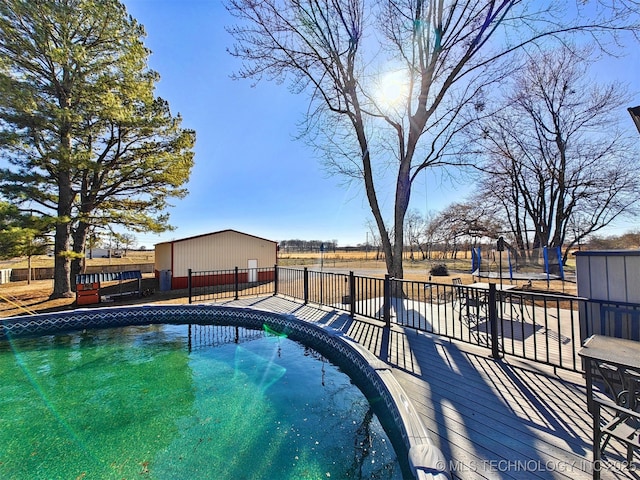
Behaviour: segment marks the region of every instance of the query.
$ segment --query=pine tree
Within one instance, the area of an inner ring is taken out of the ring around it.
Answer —
[[[172,116],[167,102],[154,96],[154,86],[160,77],[147,66],[149,51],[143,45],[144,30],[117,0],[7,0],[0,5],[0,152],[9,165],[0,169],[0,193],[17,206],[27,202],[41,214],[55,219],[55,264],[53,297],[71,296],[72,258],[76,274],[79,270],[89,228],[123,224],[132,230],[160,232],[171,228],[163,211],[169,197],[183,197],[193,163],[194,132],[180,127],[181,118]]]

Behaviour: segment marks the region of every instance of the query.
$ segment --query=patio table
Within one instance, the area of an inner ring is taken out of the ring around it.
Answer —
[[[478,282],[470,284],[465,286],[481,289],[489,289],[489,283],[487,282]],[[509,284],[505,284],[501,285],[499,283],[495,283],[497,291],[498,290],[502,290],[504,291],[512,289],[516,287],[516,285]]]
[[[633,465],[634,450],[640,449],[639,431],[640,427],[640,414],[638,410],[640,403],[640,342],[602,335],[593,335],[587,339],[578,353],[585,361],[588,408],[593,417],[593,480],[600,480],[603,467],[602,458],[611,438],[615,438],[626,446],[627,454],[625,468],[633,469],[638,468]],[[593,382],[596,375],[600,377],[605,384],[607,393],[613,397],[614,402],[593,397]],[[613,416],[601,425],[601,412],[604,407]]]
[[[583,347],[578,351],[578,355],[585,360],[585,366],[589,411],[593,414],[593,388],[594,374],[603,380],[607,390],[617,405],[636,410],[638,401],[635,390],[640,374],[640,342],[602,335],[593,335],[586,340]]]

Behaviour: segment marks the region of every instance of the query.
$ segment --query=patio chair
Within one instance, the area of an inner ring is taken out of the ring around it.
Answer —
[[[455,309],[455,305],[458,300],[461,293],[463,289],[462,287],[463,283],[461,278],[456,277],[452,279],[452,283],[453,287],[451,295],[452,305]]]
[[[471,288],[463,286],[461,279],[455,277],[452,281],[455,289],[455,295],[460,307],[461,313],[465,312],[467,316],[475,316],[477,320],[481,315],[485,317],[488,303],[487,300],[487,292],[475,288]]]
[[[640,412],[637,411],[637,402],[635,410],[615,403],[608,399],[597,398],[593,397],[594,414],[593,418],[594,430],[593,459],[593,480],[600,480],[600,475],[602,468],[602,459],[604,455],[604,451],[612,437],[626,446],[626,454],[627,468],[632,467],[633,456],[634,450],[640,449]],[[613,414],[613,418],[603,426],[600,425],[601,421],[601,413],[603,409],[608,411]]]

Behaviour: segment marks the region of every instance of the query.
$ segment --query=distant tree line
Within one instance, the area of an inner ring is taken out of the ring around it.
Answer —
[[[627,232],[621,235],[601,236],[592,236],[584,245],[585,249],[590,250],[615,250],[640,249],[640,230]],[[582,248],[583,244],[579,247]]]
[[[473,205],[464,203],[456,203],[439,213],[425,216],[415,210],[411,210],[407,216],[406,235],[404,249],[405,259],[416,260],[468,259],[473,248],[477,247],[495,249],[498,237],[503,236],[507,242],[507,246],[515,254],[517,249],[506,232],[502,232],[498,224],[482,217],[483,211]],[[360,243],[354,246],[337,247],[338,241],[306,240],[283,240],[279,242],[279,248],[281,253],[320,253],[323,244],[325,252],[374,252],[376,260],[383,260],[383,255],[377,235],[369,235],[367,243]],[[640,229],[618,235],[600,236],[594,235],[574,244],[572,250],[611,250],[640,249]],[[534,251],[533,244],[528,244],[527,251]]]
[[[318,252],[322,250],[336,252],[338,240],[323,241],[321,240],[304,240],[294,239],[292,240],[283,240],[279,242],[279,248],[281,252],[287,253]]]

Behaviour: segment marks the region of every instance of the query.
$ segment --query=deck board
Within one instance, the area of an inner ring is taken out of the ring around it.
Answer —
[[[453,341],[394,324],[389,332],[381,322],[357,317],[353,319],[343,312],[306,305],[278,296],[223,302],[237,307],[244,305],[282,313],[290,313],[301,319],[339,330],[389,364],[394,375],[409,397],[433,440],[450,462],[452,478],[464,480],[495,479],[567,479],[583,480],[591,478],[592,419],[587,410],[585,381],[580,374],[560,370],[555,372],[549,367],[517,358],[492,359],[489,349]],[[635,463],[636,471],[607,469],[602,472],[603,480],[640,478],[640,464],[636,454]],[[614,444],[610,453],[617,449],[614,460],[623,461],[622,447]]]

